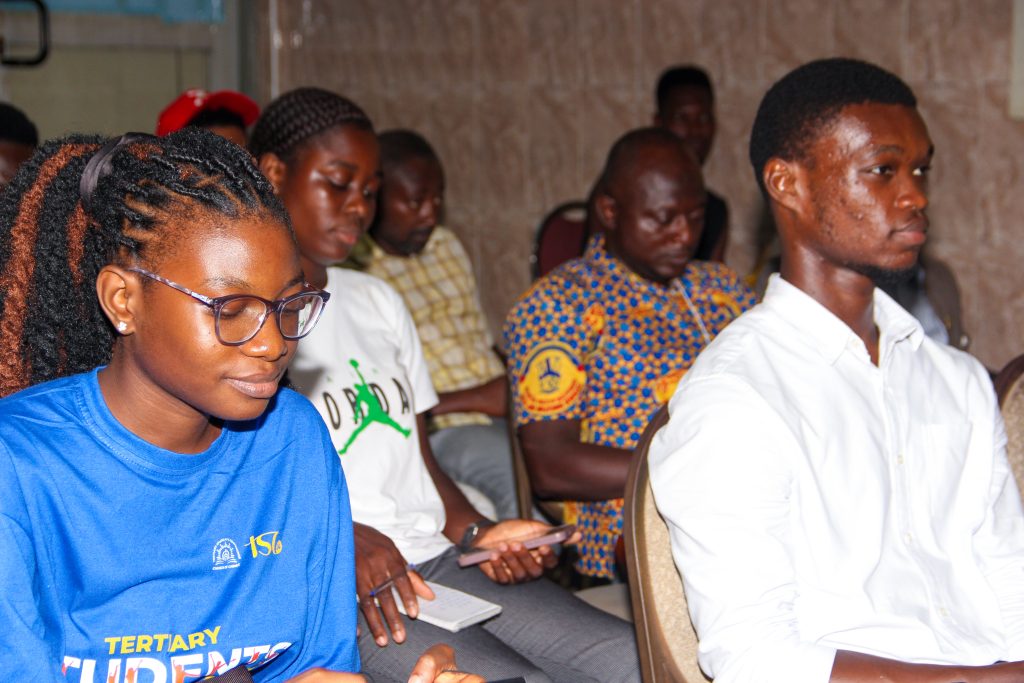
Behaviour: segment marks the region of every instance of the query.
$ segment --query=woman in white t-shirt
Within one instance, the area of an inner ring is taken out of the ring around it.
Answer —
[[[253,131],[251,148],[292,218],[308,282],[333,294],[317,330],[304,341],[290,370],[291,381],[315,404],[327,424],[350,486],[362,631],[359,646],[365,670],[379,680],[394,680],[421,647],[441,639],[453,643],[464,666],[491,679],[524,675],[528,681],[640,681],[631,625],[592,608],[541,576],[557,560],[549,546],[528,550],[513,540],[548,528],[533,520],[508,520],[494,525],[483,517],[435,462],[427,439],[425,418],[436,400],[414,325],[399,295],[381,280],[338,267],[373,220],[381,180],[378,145],[371,122],[357,106],[339,95],[313,87],[288,92],[268,105]],[[391,581],[410,616],[418,615],[416,596],[433,597],[423,578],[458,588],[504,606],[501,616],[453,634],[400,615],[390,590],[374,596],[372,588]],[[458,569],[455,543],[499,548],[477,569]]]

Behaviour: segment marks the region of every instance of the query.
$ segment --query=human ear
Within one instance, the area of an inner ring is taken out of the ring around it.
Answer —
[[[272,185],[276,194],[280,194],[287,172],[287,166],[283,160],[275,154],[270,151],[260,156],[258,164],[260,170]]]
[[[138,289],[137,281],[133,278],[122,268],[112,265],[108,265],[103,267],[97,277],[96,284],[96,291],[100,305],[104,313],[119,334],[124,335],[132,334],[135,330],[136,322],[135,314],[137,309]]]
[[[804,194],[802,184],[803,176],[802,169],[798,163],[775,157],[771,157],[764,166],[762,177],[764,185],[768,194],[772,201],[793,211],[798,211],[800,202]]]
[[[608,195],[604,194],[599,194],[594,201],[594,207],[599,221],[606,231],[614,231],[616,226],[617,214],[617,205],[614,199]]]

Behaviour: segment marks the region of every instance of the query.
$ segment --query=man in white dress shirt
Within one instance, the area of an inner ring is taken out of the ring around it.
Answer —
[[[763,303],[737,319],[702,353],[670,401],[670,421],[652,444],[650,467],[655,498],[670,527],[675,560],[683,576],[691,615],[700,640],[700,664],[717,682],[934,681],[1024,681],[1024,521],[1019,494],[1005,458],[1006,437],[987,372],[971,356],[926,338],[919,323],[875,286],[914,267],[927,232],[927,178],[933,147],[912,92],[899,78],[865,62],[831,58],[801,66],[771,87],[758,110],[750,146],[751,160],[778,227],[782,246],[781,272],[770,281]]]

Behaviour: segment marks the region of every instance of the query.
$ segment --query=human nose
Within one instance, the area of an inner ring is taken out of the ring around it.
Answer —
[[[921,213],[927,206],[929,202],[927,194],[927,177],[910,175],[902,185],[900,194],[897,199],[898,205],[902,208],[907,208]]]
[[[365,222],[372,218],[375,205],[375,201],[374,197],[363,189],[350,193],[345,206],[346,211],[354,214],[360,217]]]
[[[673,240],[687,246],[694,245],[699,239],[703,226],[703,219],[693,219],[684,215],[679,217],[672,223],[672,234]]]
[[[257,332],[250,340],[242,346],[247,355],[264,359],[271,362],[275,361],[288,354],[289,350],[289,343],[281,333],[278,315],[273,311],[268,311],[267,315]]]
[[[432,225],[436,225],[439,220],[440,215],[441,201],[437,198],[430,198],[421,205],[421,216],[424,220],[424,222],[428,222]]]

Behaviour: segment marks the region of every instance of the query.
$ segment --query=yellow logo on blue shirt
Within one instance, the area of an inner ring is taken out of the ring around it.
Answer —
[[[519,382],[518,393],[523,409],[531,413],[547,415],[560,413],[573,404],[579,399],[586,384],[586,375],[583,368],[569,347],[563,344],[550,342],[536,347],[526,361],[525,368]]]
[[[256,536],[251,536],[247,544],[250,548],[253,557],[275,555],[282,553],[282,542],[279,537],[279,531],[269,531]]]

